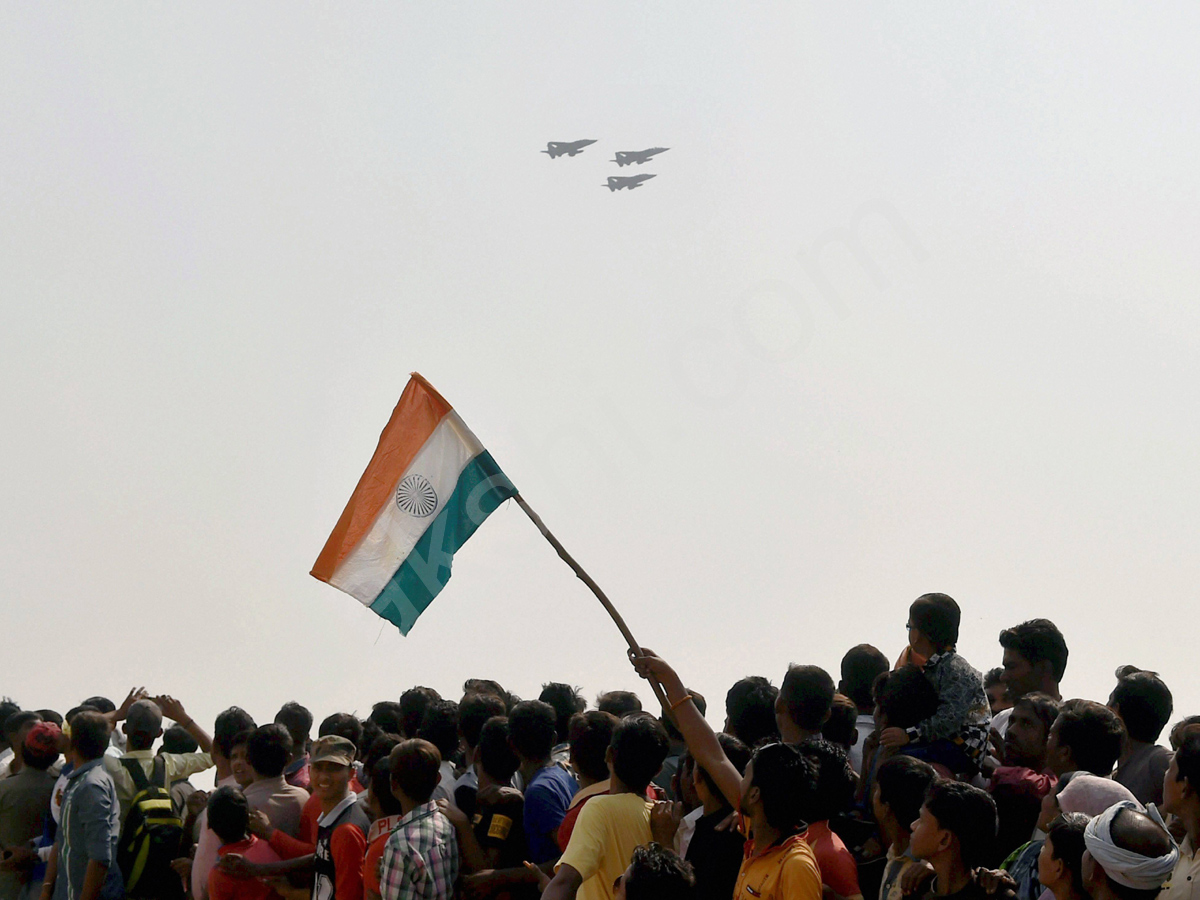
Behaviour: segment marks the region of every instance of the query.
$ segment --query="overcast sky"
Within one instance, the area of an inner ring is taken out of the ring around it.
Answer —
[[[640,641],[664,654],[719,712],[729,684],[747,673],[780,679],[790,661],[835,668],[849,646],[870,641],[894,658],[903,646],[908,603],[927,590],[951,593],[965,611],[959,650],[980,670],[1000,663],[999,629],[1038,615],[1058,622],[1072,650],[1063,694],[1106,700],[1118,664],[1159,669],[1176,695],[1176,717],[1200,711],[1195,659],[1200,353],[1200,68],[1200,9],[1193,4],[714,4],[688,3],[4,5],[0,10],[0,422],[0,551],[5,647],[1,691],[27,706],[65,708],[98,691],[119,701],[131,684],[177,695],[203,723],[234,702],[267,721],[284,700],[359,713],[419,682],[457,699],[464,678],[491,676],[527,698],[546,680],[641,691],[615,627],[513,503],[498,510],[455,558],[454,577],[407,637],[309,573],[412,369],[439,387],[541,516],[612,597]],[[613,151],[670,147],[648,165],[617,170]],[[598,140],[576,158],[549,159],[546,141]],[[633,193],[601,187],[616,172],[658,175]]]

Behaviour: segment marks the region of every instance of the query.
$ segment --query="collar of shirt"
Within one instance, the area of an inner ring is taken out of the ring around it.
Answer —
[[[579,805],[590,797],[608,793],[611,787],[611,779],[605,779],[576,792],[567,809],[572,809]]]
[[[132,750],[124,753],[121,758],[127,759],[152,760],[155,755],[153,749],[146,749],[142,750]]]
[[[302,769],[309,761],[308,753],[303,756],[287,765],[284,769],[282,774],[286,777],[286,776],[294,774]]]
[[[317,821],[318,827],[324,827],[334,822],[341,814],[341,813],[358,800],[358,794],[351,792],[331,810],[327,813],[322,814]]]
[[[744,852],[745,859],[761,859],[775,853],[784,851],[797,842],[805,839],[805,832],[801,831],[773,844],[764,850],[758,853],[754,853],[754,841],[750,839],[746,841]]]
[[[378,838],[383,835],[388,834],[401,823],[402,815],[393,815],[379,818],[372,823],[368,836],[368,843],[374,842]]]
[[[98,766],[102,765],[102,759],[99,758],[90,760],[77,768],[73,769],[69,775],[69,779],[74,780],[80,777]]]
[[[258,779],[244,789],[242,793],[248,797],[262,795],[271,795],[285,792],[289,787],[283,775],[271,778]]]
[[[436,803],[433,800],[416,807],[408,813],[402,816],[397,824],[397,828],[409,825],[438,811]]]
[[[258,840],[254,835],[250,835],[245,840],[232,844],[222,845],[218,850],[218,855],[223,856],[230,853],[242,855],[254,845]]]

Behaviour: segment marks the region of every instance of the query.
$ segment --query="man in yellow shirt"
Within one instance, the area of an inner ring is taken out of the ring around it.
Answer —
[[[646,799],[646,789],[661,767],[669,749],[669,739],[661,723],[648,714],[635,714],[621,721],[615,730],[606,754],[611,784],[608,794],[594,797],[582,808],[565,851],[557,864],[555,875],[541,896],[543,900],[614,900],[614,885],[627,869],[636,848],[651,842],[650,815],[653,804]]]
[[[708,773],[727,800],[749,820],[750,836],[732,900],[822,900],[821,877],[813,851],[803,836],[807,826],[800,815],[802,798],[815,792],[818,772],[815,763],[787,744],[776,743],[758,747],[742,775],[728,759],[716,737],[692,701],[676,672],[663,660],[644,648],[632,661],[639,674],[662,685],[672,713],[694,759]]]

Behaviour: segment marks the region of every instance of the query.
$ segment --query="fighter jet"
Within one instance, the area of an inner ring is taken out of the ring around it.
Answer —
[[[632,176],[612,176],[608,177],[606,187],[612,192],[623,189],[627,189],[632,190],[640,186],[644,182],[657,176],[654,174],[640,174]]]
[[[617,151],[614,161],[621,167],[634,163],[641,165],[646,162],[659,153],[666,152],[669,148],[656,147],[641,151]]]
[[[572,142],[549,142],[546,150],[540,151],[549,155],[552,159],[564,155],[573,157],[582,151],[584,147],[596,143],[596,140],[589,140],[585,139]]]

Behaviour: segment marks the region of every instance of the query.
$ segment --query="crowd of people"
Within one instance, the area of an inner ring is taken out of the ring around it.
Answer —
[[[726,694],[723,730],[708,726],[705,699],[653,650],[630,653],[633,666],[663,700],[650,711],[627,690],[604,693],[592,708],[570,683],[547,683],[536,700],[520,700],[492,680],[470,679],[457,702],[421,686],[376,704],[367,718],[335,712],[315,726],[309,709],[290,701],[263,725],[237,705],[221,712],[208,732],[173,697],[132,690],[121,705],[96,695],[64,714],[0,703],[0,900],[114,900],[118,898],[290,900],[523,900],[732,900],[901,900],[906,897],[934,900],[1191,900],[1200,867],[1200,715],[1173,722],[1168,748],[1157,743],[1174,716],[1171,692],[1156,673],[1123,665],[1105,702],[1060,697],[1069,652],[1062,632],[1045,618],[1022,622],[999,634],[998,666],[982,674],[956,652],[961,613],[952,597],[926,593],[910,605],[908,642],[895,663],[872,645],[853,646],[842,658],[838,681],[817,665],[791,665],[778,686],[761,674],[740,679]]]

